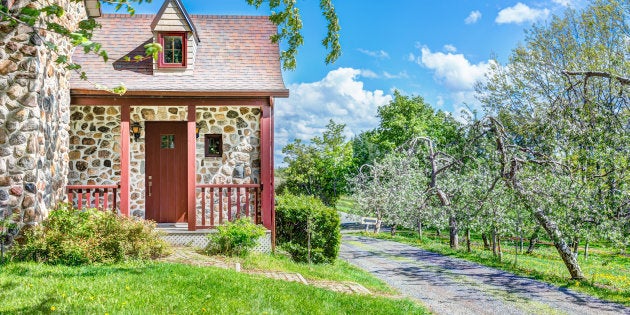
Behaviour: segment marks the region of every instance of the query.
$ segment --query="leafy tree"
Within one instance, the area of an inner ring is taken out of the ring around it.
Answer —
[[[418,137],[427,137],[434,140],[438,145],[445,145],[449,143],[457,142],[457,137],[459,124],[454,120],[450,114],[440,111],[435,110],[419,96],[406,96],[395,90],[393,100],[388,104],[378,108],[378,116],[380,120],[376,135],[378,143],[383,147],[384,151],[390,151],[401,146],[411,139]]]
[[[311,144],[306,144],[298,139],[284,147],[282,151],[285,155],[284,162],[288,165],[283,171],[285,179],[284,185],[288,191],[294,194],[303,194],[317,197],[328,206],[334,206],[341,195],[347,192],[346,177],[351,169],[352,163],[352,146],[343,133],[345,129],[345,124],[338,124],[330,120],[322,136],[311,139]]]

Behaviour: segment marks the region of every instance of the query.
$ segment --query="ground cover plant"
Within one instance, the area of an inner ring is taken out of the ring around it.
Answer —
[[[28,263],[10,263],[0,268],[0,314],[42,313],[101,314],[239,314],[247,313],[296,314],[339,314],[358,313],[403,314],[426,314],[426,310],[411,301],[361,295],[342,294],[297,283],[264,278],[211,267],[198,267],[180,264],[149,262],[127,262],[122,264],[77,267]]]
[[[591,247],[587,260],[582,254],[577,258],[587,279],[578,281],[567,278],[566,269],[554,246],[548,241],[539,242],[532,254],[520,254],[516,257],[515,252],[519,245],[518,241],[505,241],[503,249],[505,257],[501,260],[494,256],[491,250],[484,250],[483,241],[479,235],[471,235],[471,253],[464,248],[452,249],[449,244],[448,235],[438,237],[433,230],[430,234],[425,232],[421,240],[416,232],[404,231],[399,231],[395,237],[388,233],[365,233],[365,235],[374,237],[402,242],[435,252],[464,259],[515,273],[519,275],[530,277],[559,286],[565,287],[607,300],[616,302],[626,305],[630,305],[630,256],[622,253],[612,247],[601,244],[596,244]]]

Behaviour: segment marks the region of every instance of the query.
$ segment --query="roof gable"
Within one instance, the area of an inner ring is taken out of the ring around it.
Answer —
[[[165,0],[162,6],[151,23],[151,31],[182,31],[191,32],[197,42],[201,42],[195,26],[180,0]]]

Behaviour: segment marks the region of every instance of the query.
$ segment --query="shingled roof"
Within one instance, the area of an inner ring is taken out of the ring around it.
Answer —
[[[143,46],[153,40],[151,25],[155,15],[140,14],[132,16],[121,14],[107,14],[98,19],[103,28],[95,32],[93,40],[102,44],[111,59],[106,63],[93,54],[86,55],[79,48],[73,53],[73,61],[82,65],[91,82],[111,87],[121,82],[125,84],[129,93],[136,95],[153,95],[157,92],[164,91],[173,96],[194,93],[198,96],[235,93],[235,95],[263,95],[286,97],[288,93],[282,78],[278,45],[270,42],[270,36],[277,32],[277,27],[265,16],[230,16],[190,15],[192,22],[196,26],[200,41],[197,48],[193,74],[153,74],[153,66],[151,58],[141,62],[125,61],[125,56],[132,57],[145,54]],[[73,74],[70,81],[72,94],[89,94],[98,93],[94,85],[79,78]]]

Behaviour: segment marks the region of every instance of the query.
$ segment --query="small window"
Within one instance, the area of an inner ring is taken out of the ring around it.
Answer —
[[[186,33],[159,33],[159,43],[163,46],[163,51],[159,55],[159,67],[173,68],[186,67],[187,45]]]
[[[174,135],[161,135],[161,149],[174,149],[175,147],[175,139]]]
[[[205,157],[221,157],[222,155],[222,135],[220,134],[206,134],[205,137],[205,148],[204,153],[205,151]]]

